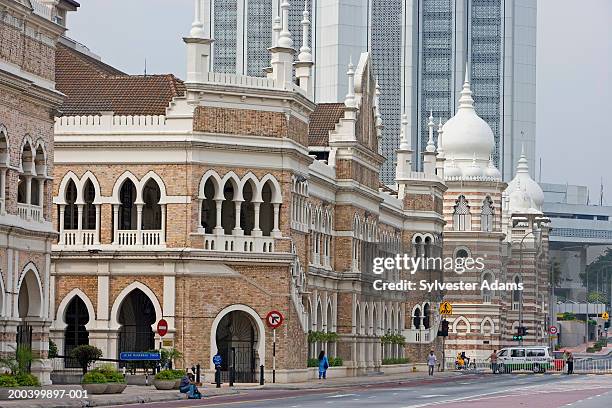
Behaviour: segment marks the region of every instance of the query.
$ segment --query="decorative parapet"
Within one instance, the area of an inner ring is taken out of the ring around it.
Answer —
[[[72,116],[64,116],[55,118],[55,133],[79,132],[90,131],[151,131],[166,130],[166,117],[163,115],[137,115],[139,116],[103,114],[104,115]]]
[[[284,89],[282,84],[277,84],[273,78],[259,77],[213,72],[209,72],[205,74],[204,83],[209,84],[229,86],[234,86],[250,88],[269,89],[271,90]],[[290,91],[296,92],[305,95],[306,93],[303,89],[295,84],[292,84]]]

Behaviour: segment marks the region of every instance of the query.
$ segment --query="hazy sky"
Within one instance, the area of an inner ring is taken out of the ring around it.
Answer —
[[[599,189],[601,177],[604,184],[604,203],[612,206],[612,133],[609,125],[612,121],[612,0],[538,0],[537,87],[537,160],[542,157],[542,181],[587,185],[590,190],[592,204],[599,201]],[[70,29],[68,35],[86,45],[110,64],[129,73],[143,73],[145,57],[149,73],[173,73],[181,78],[185,77],[185,56],[182,36],[188,32],[193,16],[193,0],[81,0],[81,9],[69,16],[68,25]]]

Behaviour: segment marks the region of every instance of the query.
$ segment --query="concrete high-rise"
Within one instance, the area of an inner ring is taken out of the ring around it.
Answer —
[[[477,112],[492,128],[495,140],[494,161],[507,181],[511,178],[523,146],[531,171],[535,168],[535,94],[536,28],[537,0],[310,0],[291,0],[289,29],[293,34],[295,50],[301,46],[300,29],[301,10],[308,6],[314,27],[312,43],[315,62],[314,93],[317,102],[342,102],[347,90],[346,67],[351,55],[356,58],[363,51],[371,51],[374,69],[382,92],[380,99],[383,128],[381,151],[387,159],[380,176],[386,184],[392,184],[395,176],[395,151],[399,146],[400,121],[402,113],[406,113],[415,157],[414,167],[422,167],[422,154],[427,141],[427,119],[430,113],[444,121],[454,115],[467,61]],[[253,75],[263,75],[262,69],[270,64],[266,48],[271,44],[272,21],[282,0],[251,0],[247,2],[208,0],[204,27],[211,26],[211,35],[215,40],[212,62],[215,70]]]

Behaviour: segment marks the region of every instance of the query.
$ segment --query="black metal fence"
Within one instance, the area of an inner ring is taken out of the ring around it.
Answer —
[[[25,323],[17,326],[16,339],[16,352],[22,349],[32,350],[32,327]],[[31,361],[25,368],[28,373],[31,371]]]

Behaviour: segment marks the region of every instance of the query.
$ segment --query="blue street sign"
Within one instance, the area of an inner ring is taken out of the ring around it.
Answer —
[[[222,363],[222,358],[219,354],[215,354],[217,355],[213,356],[213,362],[215,365],[216,366],[220,366]]]
[[[154,352],[120,352],[120,360],[127,361],[140,361],[144,360],[153,361],[160,361],[160,353]]]

